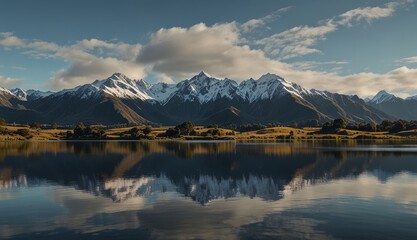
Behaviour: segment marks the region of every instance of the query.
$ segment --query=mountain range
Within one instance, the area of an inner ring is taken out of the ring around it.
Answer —
[[[367,104],[397,118],[405,120],[417,120],[417,96],[414,96],[403,99],[387,92],[383,90],[376,94],[373,98],[368,100]]]
[[[175,84],[160,83],[150,84],[143,80],[133,80],[120,73],[116,73],[104,80],[97,80],[91,83],[56,92],[44,92],[36,90],[8,89],[0,88],[0,117],[4,118],[9,122],[24,123],[37,121],[43,123],[73,124],[77,122],[83,122],[89,124],[153,124],[171,125],[180,123],[184,121],[191,121],[197,124],[219,124],[223,125],[251,123],[266,123],[287,124],[296,122],[301,123],[330,121],[336,118],[344,118],[352,122],[380,122],[386,119],[417,119],[417,97],[404,99],[398,98],[385,92],[381,92],[367,102],[355,95],[346,95],[311,89],[306,89],[299,85],[288,81],[277,75],[268,73],[256,80],[252,79],[239,82],[229,79],[216,79],[203,71],[193,77]],[[401,108],[394,104],[401,104]]]

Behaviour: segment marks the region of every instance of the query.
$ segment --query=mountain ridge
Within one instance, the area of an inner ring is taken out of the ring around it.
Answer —
[[[379,122],[385,119],[392,119],[393,117],[368,105],[356,95],[351,96],[313,89],[307,89],[297,84],[286,80],[278,75],[267,73],[256,80],[250,79],[239,82],[226,78],[222,80],[213,77],[203,71],[193,77],[174,84],[160,83],[150,84],[144,80],[133,80],[121,73],[116,73],[108,78],[53,93],[33,90],[29,92],[18,89],[4,91],[14,103],[7,101],[2,106],[14,109],[18,106],[22,109],[33,111],[43,116],[42,121],[67,123],[79,121],[90,123],[114,124],[119,123],[132,123],[143,124],[147,123],[174,124],[188,120],[201,124],[279,123],[285,123],[309,121],[316,120],[320,122],[328,121],[337,118],[345,118],[350,121],[357,122],[370,121]],[[15,121],[20,119],[15,119],[12,115],[8,116]],[[0,110],[0,116],[5,116]]]
[[[411,96],[404,99],[391,94],[384,90],[382,90],[379,92],[366,103],[371,106],[387,113],[400,119],[407,120],[417,120],[417,96]]]

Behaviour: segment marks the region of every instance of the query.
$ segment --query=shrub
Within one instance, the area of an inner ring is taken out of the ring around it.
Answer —
[[[143,129],[143,132],[145,135],[146,136],[152,132],[152,131],[151,127],[147,126]]]
[[[19,129],[17,129],[16,132],[16,134],[20,135],[24,137],[26,137],[30,136],[30,132],[29,129],[23,128]]]
[[[179,129],[175,128],[168,128],[165,133],[165,136],[169,138],[179,137],[180,136],[180,132]]]
[[[40,129],[40,123],[38,122],[34,122],[30,124],[30,128],[35,129]]]

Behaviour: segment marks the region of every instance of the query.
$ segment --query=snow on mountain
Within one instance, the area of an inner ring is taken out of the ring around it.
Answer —
[[[231,99],[239,95],[238,85],[235,81],[228,79],[221,80],[215,78],[204,72],[200,72],[199,74],[191,78],[192,79],[182,81],[177,84],[173,84],[159,83],[152,86],[151,89],[155,100],[163,104],[167,103],[174,95],[184,101],[197,101],[200,103],[206,103],[215,100],[219,98],[227,98]]]
[[[289,82],[278,76],[273,74],[265,74],[257,80],[250,79],[242,82],[239,85],[236,81],[228,79],[221,80],[213,77],[204,72],[200,72],[199,74],[188,80],[185,80],[177,84],[173,84],[159,83],[152,86],[151,90],[154,96],[155,100],[163,104],[169,101],[172,97],[176,96],[185,101],[197,101],[200,103],[205,103],[216,100],[220,98],[226,98],[231,99],[236,98],[240,98],[250,102],[253,102],[260,99],[270,99],[275,96],[283,96],[287,94],[293,94],[301,97],[306,94],[311,94],[311,92],[294,83]],[[319,90],[315,92],[322,94]]]
[[[282,96],[292,94],[302,98],[302,95],[311,94],[309,90],[305,89],[298,85],[287,81],[278,75],[268,73],[260,77],[258,80],[250,79],[242,82],[239,86],[239,90],[242,97],[250,102],[253,102],[260,99],[270,99],[276,96]]]
[[[417,95],[413,96],[411,96],[406,98],[406,100],[417,100]]]
[[[308,90],[295,83],[289,82],[277,75],[269,73],[262,76],[257,80],[251,79],[243,81],[239,83],[233,80],[227,79],[221,80],[213,77],[203,71],[188,80],[184,80],[176,84],[158,83],[152,85],[143,80],[133,80],[120,73],[116,73],[104,80],[97,80],[92,83],[83,85],[70,89],[66,89],[56,93],[31,90],[25,92],[20,89],[14,89],[12,93],[24,101],[31,96],[30,100],[51,95],[58,96],[69,95],[78,97],[82,99],[99,96],[103,93],[114,97],[132,99],[139,99],[153,103],[159,102],[164,105],[174,97],[178,98],[183,101],[196,101],[201,104],[220,99],[241,99],[250,103],[260,100],[263,100],[290,95],[296,96],[302,98],[308,95],[319,95],[323,97],[329,97],[331,93],[314,89]],[[381,101],[384,96],[387,97],[391,96],[381,92],[372,100]]]
[[[3,98],[9,99],[10,98],[16,97],[14,93],[9,90],[5,88],[0,87],[0,100]],[[1,101],[0,102],[1,104]]]
[[[379,92],[369,101],[369,103],[378,104],[385,102],[393,101],[398,98],[394,95],[389,93],[384,90],[383,90]]]
[[[53,95],[59,96],[68,94],[79,97],[83,99],[91,97],[95,97],[103,93],[120,98],[125,98],[147,100],[153,100],[153,95],[150,89],[152,86],[143,80],[133,80],[120,73],[115,73],[110,77],[106,79],[102,80],[97,80],[90,84],[87,84],[70,89],[65,89]]]
[[[232,99],[238,92],[237,83],[234,81],[228,79],[224,80],[220,80],[212,77],[204,72],[200,72],[199,74],[193,77],[189,80],[183,81],[176,85],[178,89],[176,95],[181,97],[185,101],[193,101],[197,100],[201,103],[206,103],[210,101],[213,101],[219,98],[227,98]]]
[[[33,100],[46,97],[54,93],[55,92],[47,91],[42,91],[31,89],[30,89],[26,91],[27,96],[27,100]]]
[[[163,104],[170,100],[173,95],[178,89],[176,84],[158,83],[156,84],[155,84],[151,87],[151,91],[155,100]]]
[[[14,94],[12,95],[14,95],[21,100],[25,100],[26,102],[27,98],[27,93],[21,89],[20,88],[17,88],[9,90]]]
[[[29,100],[33,100],[49,96],[50,95],[54,93],[50,91],[43,91],[35,90],[31,89],[26,91],[19,88],[15,88],[8,91],[10,92],[10,93],[19,99],[25,101]]]

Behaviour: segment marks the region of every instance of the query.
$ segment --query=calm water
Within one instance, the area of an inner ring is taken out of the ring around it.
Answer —
[[[359,144],[355,143],[299,144],[242,144],[226,142],[209,143],[115,142],[23,142],[19,143],[0,143],[0,239],[413,239],[417,239],[417,144]]]

